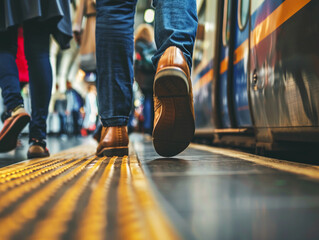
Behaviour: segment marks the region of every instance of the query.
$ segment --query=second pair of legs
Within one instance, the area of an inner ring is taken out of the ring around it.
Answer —
[[[28,158],[45,157],[49,155],[49,151],[47,150],[45,141],[46,137],[46,121],[48,113],[48,108],[51,95],[52,81],[52,72],[49,58],[50,36],[51,33],[47,25],[34,19],[23,23],[24,51],[28,65],[29,79],[29,85],[31,100],[31,107],[32,109],[31,116],[24,110],[23,103],[19,81],[19,72],[15,61],[18,48],[18,26],[9,27],[6,31],[0,32],[0,82],[1,92],[7,111],[7,116],[3,128],[0,133],[0,152],[7,152],[12,150],[16,147],[18,136],[24,127],[30,122],[29,129],[29,140],[30,146],[27,154]]]
[[[171,46],[164,52],[159,61],[154,81],[154,119],[153,144],[156,151],[160,156],[170,157],[178,154],[187,148],[194,134],[195,127],[194,120],[193,98],[191,81],[190,76],[190,71],[186,60],[181,50],[175,46]],[[99,156],[121,156],[128,155],[128,146],[129,140],[126,126],[113,126],[109,127],[103,127],[100,136],[98,136],[99,142],[96,154]]]

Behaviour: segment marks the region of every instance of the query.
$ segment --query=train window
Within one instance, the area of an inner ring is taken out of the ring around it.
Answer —
[[[250,0],[238,0],[238,15],[237,13],[238,19],[238,23],[240,30],[243,30],[245,27],[248,21],[249,7]]]
[[[229,0],[224,0],[224,6],[223,23],[223,30],[222,37],[223,45],[226,46],[228,45],[230,34],[230,20],[231,2],[233,1]]]

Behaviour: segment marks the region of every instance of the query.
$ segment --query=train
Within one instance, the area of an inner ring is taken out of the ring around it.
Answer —
[[[277,151],[309,147],[314,148],[319,145],[319,0],[197,0],[198,26],[194,49],[192,79],[194,99],[195,122],[196,126],[195,139],[205,139],[214,144],[230,145],[254,148],[258,151],[266,150]]]

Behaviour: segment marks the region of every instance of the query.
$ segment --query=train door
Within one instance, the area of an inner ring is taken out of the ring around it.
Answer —
[[[249,18],[250,0],[237,0],[235,4],[234,16],[234,26],[232,43],[233,45],[233,57],[232,70],[231,72],[232,76],[230,82],[232,90],[230,91],[232,100],[233,113],[234,123],[234,127],[239,128],[244,127],[248,127],[252,126],[248,97],[248,90],[247,85],[248,81],[249,51],[249,39],[250,27]]]
[[[313,141],[319,137],[316,129],[319,125],[319,74],[318,70],[319,54],[318,44],[319,40],[319,0],[251,0],[251,10],[250,65],[250,85],[251,107],[257,139],[260,145],[264,143],[275,143],[278,147],[280,140],[285,144],[290,141]]]
[[[232,12],[232,8],[233,0],[224,0],[223,12],[222,31],[220,37],[220,50],[219,55],[220,53],[219,75],[218,79],[219,85],[218,83],[219,95],[218,93],[219,101],[219,108],[220,112],[221,128],[231,128],[232,126],[230,118],[229,103],[228,92],[229,86],[228,82],[229,72],[228,70],[230,54],[230,38],[231,32]]]
[[[192,78],[194,98],[195,123],[196,129],[196,134],[203,133],[212,132],[215,127],[216,129],[216,122],[213,118],[213,110],[214,108],[212,102],[213,93],[215,88],[213,85],[214,75],[214,70],[216,62],[215,58],[216,52],[217,29],[218,23],[217,24],[218,16],[218,0],[201,0],[197,1],[198,7],[198,26],[196,39],[194,49]]]

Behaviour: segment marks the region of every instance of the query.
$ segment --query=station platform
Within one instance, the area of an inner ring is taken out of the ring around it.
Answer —
[[[57,153],[48,158],[29,160],[0,168],[0,239],[46,239],[181,239],[319,239],[319,166],[284,161],[262,157],[238,151],[193,144],[181,154],[173,158],[163,158],[155,153],[150,137],[132,133],[130,137],[130,154],[124,157],[99,158],[94,155],[96,146],[92,141]]]

